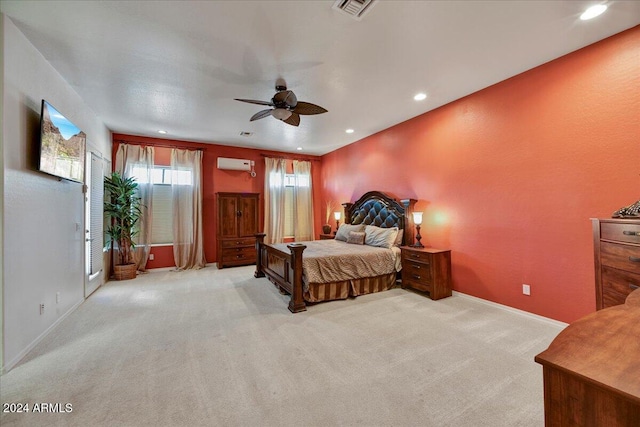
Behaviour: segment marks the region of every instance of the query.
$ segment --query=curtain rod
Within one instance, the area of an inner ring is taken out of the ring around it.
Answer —
[[[146,146],[166,148],[174,148],[191,150],[198,151],[206,151],[206,148],[190,148],[183,146],[173,144],[151,143],[145,143],[132,141],[120,140],[116,140],[120,144],[124,144],[135,145]]]
[[[276,156],[262,153],[260,154],[262,157],[266,157],[278,159],[297,160],[318,161],[320,161],[320,159],[304,157],[302,156],[298,156],[292,155],[294,156]]]

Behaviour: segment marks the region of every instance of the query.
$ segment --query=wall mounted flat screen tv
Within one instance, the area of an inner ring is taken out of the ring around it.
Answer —
[[[42,100],[41,115],[41,129],[38,170],[57,177],[78,182],[83,182],[86,144],[86,135],[76,126],[45,100]]]

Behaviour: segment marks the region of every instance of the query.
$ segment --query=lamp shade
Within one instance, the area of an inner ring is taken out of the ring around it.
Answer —
[[[340,220],[341,216],[341,212],[334,212],[334,217],[336,220]]]
[[[422,223],[423,212],[414,212],[412,213],[413,217],[413,220],[415,225],[421,225]]]
[[[275,108],[271,113],[274,117],[281,120],[285,120],[289,118],[292,114],[292,112],[286,109],[282,108]]]

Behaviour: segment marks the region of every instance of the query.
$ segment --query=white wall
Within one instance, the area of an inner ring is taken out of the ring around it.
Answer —
[[[84,300],[84,197],[81,184],[60,180],[35,171],[34,149],[37,145],[39,134],[39,120],[41,99],[46,99],[87,134],[88,150],[98,151],[110,159],[110,132],[73,89],[23,35],[8,17],[2,14],[3,54],[2,131],[4,172],[3,217],[3,319],[4,325],[2,369],[9,370],[58,322]],[[39,306],[45,304],[44,314],[40,315]],[[56,303],[56,292],[60,292],[60,302]]]

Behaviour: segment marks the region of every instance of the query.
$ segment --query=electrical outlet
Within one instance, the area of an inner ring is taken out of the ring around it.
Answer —
[[[530,295],[530,285],[526,284],[523,284],[522,287],[522,291],[524,295]]]
[[[56,303],[59,303],[60,301],[60,292],[56,292]]]
[[[154,260],[154,255],[155,254],[151,253],[149,255],[149,260]]]
[[[45,307],[44,303],[41,303],[40,306],[40,315],[43,315],[44,313]]]

